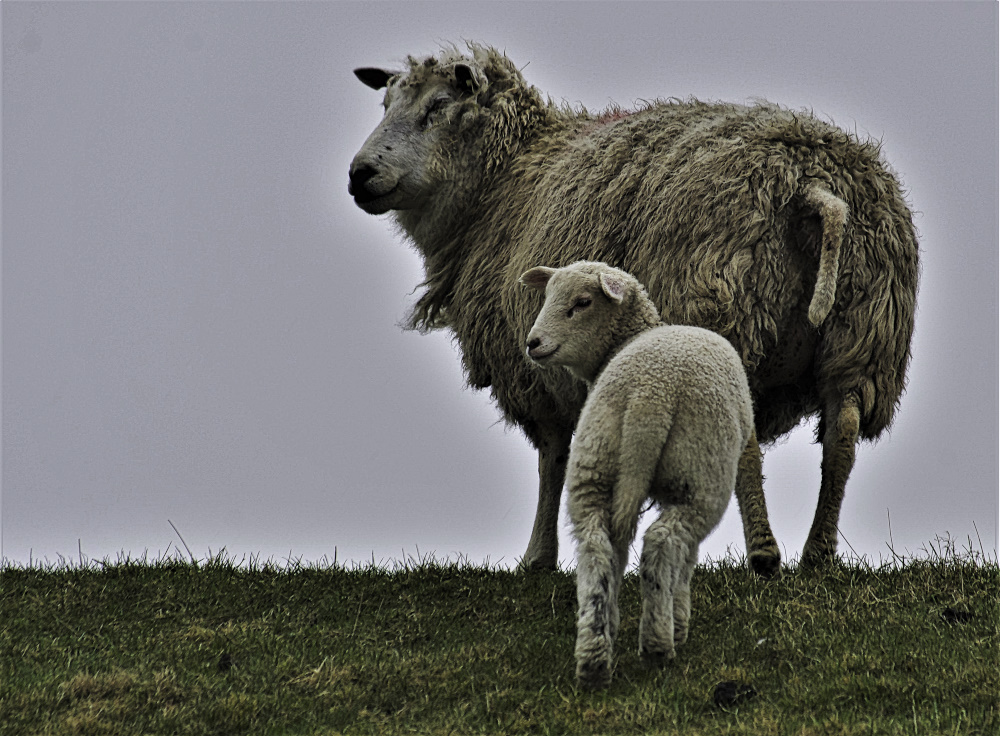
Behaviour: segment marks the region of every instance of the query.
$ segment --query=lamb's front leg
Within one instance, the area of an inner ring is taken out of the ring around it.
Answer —
[[[534,524],[528,547],[520,563],[520,568],[535,570],[555,570],[558,562],[558,520],[562,490],[564,483],[573,430],[555,426],[539,425],[532,439],[538,450],[539,495]]]

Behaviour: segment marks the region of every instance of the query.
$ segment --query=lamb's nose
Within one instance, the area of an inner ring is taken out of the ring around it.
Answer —
[[[527,342],[527,347],[528,351],[533,350],[540,346],[541,342],[541,338],[536,337]]]
[[[355,196],[360,192],[365,191],[365,183],[377,174],[376,169],[369,165],[362,165],[356,168],[352,168],[349,172],[349,180],[348,191],[351,196]]]

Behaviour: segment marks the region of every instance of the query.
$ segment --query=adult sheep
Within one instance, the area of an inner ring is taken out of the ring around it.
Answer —
[[[611,680],[613,648],[620,622],[618,593],[644,501],[652,499],[661,513],[644,534],[639,570],[643,600],[638,652],[647,661],[663,665],[687,639],[690,614],[690,584],[701,541],[719,523],[733,493],[739,460],[753,431],[752,402],[742,361],[729,342],[714,332],[695,326],[664,325],[642,286],[631,275],[602,263],[578,262],[559,269],[538,266],[521,275],[521,282],[544,293],[544,304],[527,338],[527,356],[542,366],[564,366],[590,387],[572,442],[567,473],[568,508],[577,545],[577,680],[584,688],[606,687]]]
[[[384,117],[351,162],[349,190],[358,206],[372,215],[390,212],[424,259],[426,278],[408,325],[423,330],[449,328],[457,339],[469,385],[489,389],[507,421],[520,427],[539,452],[540,489],[535,524],[522,564],[550,569],[556,565],[559,503],[573,428],[586,394],[582,383],[562,373],[535,371],[519,349],[541,305],[540,295],[517,287],[518,276],[538,262],[561,266],[580,260],[602,261],[631,273],[645,285],[664,322],[706,327],[728,338],[744,361],[754,402],[756,435],[741,460],[736,488],[750,565],[763,575],[775,572],[781,559],[766,516],[758,442],[771,442],[818,413],[817,439],[823,444],[822,478],[816,514],[801,559],[816,564],[835,555],[840,507],[858,439],[875,439],[890,425],[904,387],[915,306],[919,254],[910,213],[896,177],[881,160],[878,143],[864,141],[805,113],[771,106],[669,100],[629,112],[613,109],[598,115],[545,101],[504,54],[472,43],[467,55],[453,48],[422,59],[410,57],[404,70],[355,69],[362,83],[384,91]]]

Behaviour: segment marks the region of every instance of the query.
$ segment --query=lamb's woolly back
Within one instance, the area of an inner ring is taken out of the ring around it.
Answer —
[[[616,380],[621,383],[621,390],[638,398],[628,403],[631,410],[624,419],[606,407],[605,418],[618,425],[623,433],[619,482],[612,498],[610,522],[611,538],[623,544],[632,544],[641,513],[650,493],[640,469],[652,462],[646,472],[653,475],[659,453],[646,451],[652,458],[643,458],[644,436],[652,425],[659,425],[661,442],[687,442],[690,447],[701,446],[700,455],[690,459],[691,488],[698,488],[697,477],[719,463],[728,464],[722,483],[710,491],[727,502],[734,483],[738,460],[753,431],[753,408],[744,369],[738,355],[725,339],[713,332],[693,326],[663,325],[647,329],[630,340],[615,353],[606,368],[608,381]],[[661,411],[654,416],[644,405],[650,393],[670,394],[673,411]],[[719,439],[726,434],[718,430],[717,423],[728,423],[732,430],[728,443]],[[638,472],[639,482],[622,483],[621,478]],[[594,397],[594,402],[612,403],[609,399]]]

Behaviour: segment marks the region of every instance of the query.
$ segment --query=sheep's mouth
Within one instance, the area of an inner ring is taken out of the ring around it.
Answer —
[[[359,187],[353,194],[356,205],[363,210],[371,214],[381,214],[393,208],[387,204],[386,200],[396,193],[397,188],[395,187],[387,192],[381,193],[373,193],[363,187]]]

